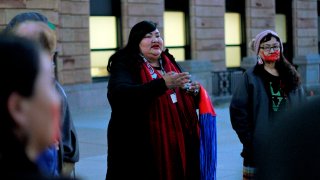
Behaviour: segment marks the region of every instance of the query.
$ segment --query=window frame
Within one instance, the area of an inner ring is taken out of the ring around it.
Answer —
[[[114,16],[115,18],[116,38],[116,47],[114,48],[93,48],[92,50],[90,46],[90,56],[91,56],[91,52],[114,51],[116,51],[120,49],[122,45],[122,33],[121,28],[122,30],[121,23],[121,1],[117,0],[90,0],[90,17],[95,16]],[[108,73],[104,76],[92,76],[92,73],[91,75],[92,81],[95,82],[105,81],[109,79],[109,73],[107,72]],[[105,68],[107,68],[108,58],[106,58],[106,64]],[[90,64],[90,72],[91,70],[92,66]],[[90,63],[92,60],[90,57]]]
[[[232,70],[238,70],[242,69],[241,67],[241,63],[244,57],[247,56],[246,33],[246,27],[245,6],[245,0],[226,0],[225,3],[225,13],[239,13],[240,17],[241,40],[240,44],[238,45],[228,44],[230,45],[225,44],[225,47],[236,47],[234,46],[240,47],[240,67],[227,67],[227,65],[226,64],[227,69]]]
[[[184,48],[184,56],[186,61],[191,59],[191,38],[190,33],[191,35],[190,28],[190,18],[189,1],[181,0],[165,0],[164,5],[165,3],[165,8],[164,12],[169,11],[176,11],[183,12],[184,16],[184,20],[185,36],[185,45],[183,46],[167,46],[165,47],[169,49],[170,52],[170,49],[180,48]]]

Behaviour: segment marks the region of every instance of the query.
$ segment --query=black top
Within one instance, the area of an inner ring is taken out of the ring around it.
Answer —
[[[261,71],[262,78],[264,82],[265,88],[268,95],[269,100],[269,104],[270,108],[269,107],[271,118],[276,114],[276,112],[284,111],[285,110],[286,102],[286,95],[283,90],[282,87],[281,81],[279,76],[275,76],[271,74],[268,72],[263,68],[262,73]]]
[[[152,151],[147,143],[150,137],[145,136],[148,131],[147,123],[148,119],[148,110],[154,98],[165,93],[167,89],[164,79],[156,79],[148,83],[141,85],[137,85],[142,82],[140,76],[139,68],[131,68],[132,65],[125,64],[129,61],[128,57],[124,56],[113,62],[112,72],[108,84],[108,90],[107,94],[108,100],[112,109],[111,118],[109,122],[107,135],[108,141],[108,166],[106,179],[110,180],[117,179],[135,179],[137,178],[141,180],[148,179],[155,179],[152,165],[153,164],[150,152]]]

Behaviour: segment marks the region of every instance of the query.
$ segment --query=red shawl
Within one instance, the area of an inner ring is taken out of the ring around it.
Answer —
[[[167,180],[184,179],[199,179],[199,127],[195,104],[193,95],[180,88],[175,88],[174,90],[168,89],[166,93],[154,99],[153,103],[150,107],[149,112],[149,122],[151,142],[156,170],[157,172],[156,177]],[[181,72],[164,54],[162,57],[165,72],[171,72],[169,71]],[[152,82],[152,78],[145,62],[141,71],[141,75],[143,83]],[[177,103],[173,103],[170,96],[170,95],[175,92],[177,97]],[[157,78],[162,78],[161,74],[154,70],[157,74]]]

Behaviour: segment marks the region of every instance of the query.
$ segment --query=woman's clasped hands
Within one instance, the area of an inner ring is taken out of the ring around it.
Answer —
[[[199,82],[196,81],[192,82],[191,80],[191,76],[189,72],[185,72],[179,73],[172,71],[167,73],[163,76],[163,77],[165,81],[166,85],[169,89],[177,88],[178,87],[184,89],[188,92],[193,92],[191,93],[197,94],[199,91],[200,86]]]

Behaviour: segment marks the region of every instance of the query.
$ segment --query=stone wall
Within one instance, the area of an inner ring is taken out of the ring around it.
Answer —
[[[246,0],[246,34],[247,39],[246,40],[248,45],[255,36],[260,32],[266,29],[269,29],[274,30],[275,28],[275,1],[273,0]],[[252,51],[248,48],[246,53],[250,56],[254,55]]]
[[[89,0],[0,0],[0,29],[3,29],[14,16],[20,13],[30,11],[36,11],[46,16],[52,24],[53,23],[56,27],[56,31],[58,42],[58,46],[57,48],[59,55],[57,63],[57,79],[63,84],[69,84],[86,83],[91,82],[90,65],[89,28]]]
[[[191,45],[191,51],[192,59],[196,61],[207,60],[211,60],[214,64],[212,71],[226,70],[225,59],[225,52],[224,29],[224,20],[225,6],[225,2],[220,0],[190,0],[190,23]]]
[[[293,18],[294,56],[293,62],[298,65],[298,71],[301,73],[302,83],[308,95],[314,95],[312,94],[320,95],[320,58],[318,50],[318,19],[317,4],[320,1],[312,0],[293,0]]]
[[[294,56],[304,56],[310,54],[318,54],[318,22],[317,5],[317,1],[315,0],[293,0],[293,22],[294,52]]]
[[[101,84],[91,83],[90,65],[89,28],[89,13],[90,0],[0,0],[0,29],[3,29],[7,24],[16,14],[27,11],[37,11],[47,16],[52,23],[56,25],[56,29],[58,40],[58,46],[59,56],[57,64],[58,78],[65,86],[72,102],[78,107],[83,108],[87,103],[89,107],[95,104],[103,105],[106,99],[91,97],[96,94],[106,93],[106,86],[107,82]],[[208,91],[213,91],[210,87],[212,84],[212,76],[208,76],[213,71],[217,72],[226,70],[225,59],[224,24],[225,0],[189,0],[189,3],[191,60],[182,63],[185,69],[194,75],[194,79],[198,80],[206,87]],[[319,66],[320,60],[318,49],[318,40],[317,3],[320,1],[312,0],[292,0],[292,4],[288,4],[287,8],[292,8],[293,36],[293,48],[294,57],[293,62],[299,65],[299,71],[302,77],[303,83],[308,93],[319,90],[320,79]],[[163,13],[165,9],[165,0],[121,0],[121,26],[123,45],[126,44],[130,29],[138,22],[144,20],[151,20],[156,22],[161,33],[163,34]],[[280,0],[245,0],[246,41],[247,47],[256,34],[265,29],[275,29],[275,2]],[[248,47],[247,52],[248,56],[243,59],[242,64],[246,67],[250,67],[256,63],[253,52],[252,53]],[[89,99],[95,99],[90,102]]]
[[[246,69],[255,65],[257,61],[254,52],[249,48],[250,43],[255,37],[258,33],[266,29],[269,29],[274,30],[275,28],[275,1],[273,0],[267,0],[269,1],[261,0],[246,0],[246,7],[245,12],[246,20],[245,18],[246,24],[246,34],[247,50],[247,54],[248,56],[243,58],[241,65],[242,68]]]
[[[41,13],[48,17],[49,19],[53,24],[57,25],[59,21],[59,13],[58,13],[60,6],[60,0],[27,0],[29,1],[23,0],[1,0],[0,3],[0,28],[3,29],[14,16],[20,13],[27,11],[36,11]]]
[[[212,69],[214,69],[214,63],[210,60],[202,60],[199,64],[199,61],[195,60],[187,60],[189,61],[179,62],[179,63],[181,66],[183,70],[183,71],[188,72],[192,75],[191,76],[192,81],[198,81],[206,90],[211,97],[212,93]]]
[[[130,30],[135,24],[141,21],[146,20],[150,20],[156,22],[158,26],[157,26],[162,35],[163,33],[163,20],[164,4],[164,0],[121,0],[121,7],[122,29],[123,45],[126,45],[128,38]]]
[[[89,0],[60,0],[60,6],[59,27],[58,32],[59,36],[59,49],[60,55],[57,63],[58,71],[58,80],[64,84],[71,84],[84,83],[91,82],[90,61],[89,31]]]

